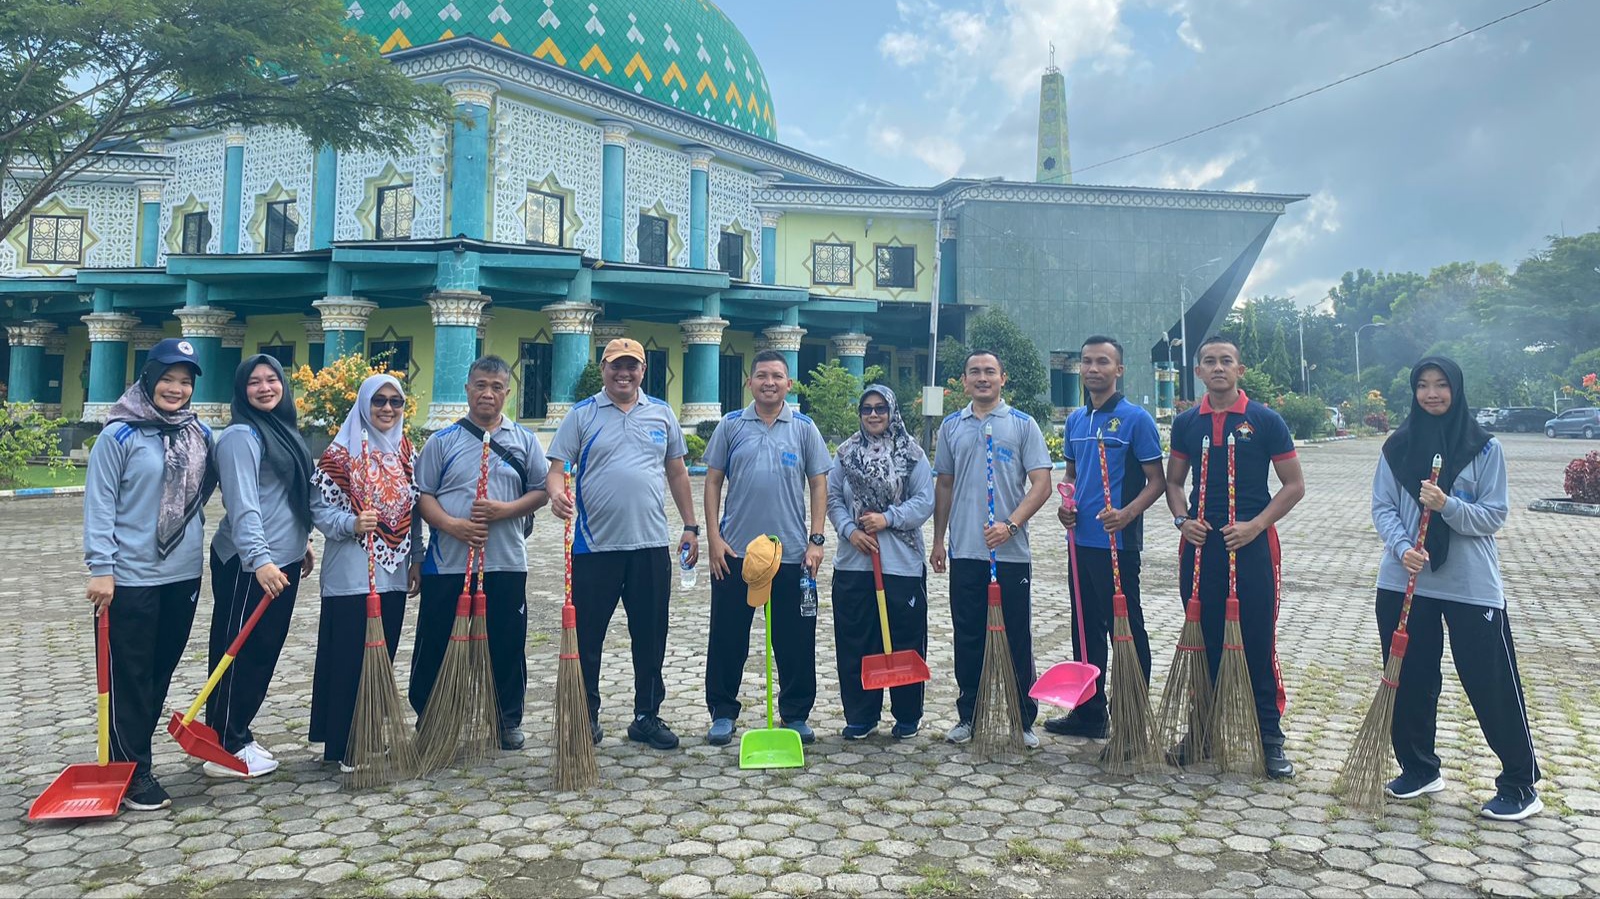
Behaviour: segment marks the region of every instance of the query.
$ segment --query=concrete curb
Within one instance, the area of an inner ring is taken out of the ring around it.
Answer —
[[[1529,511],[1574,515],[1587,517],[1600,518],[1600,504],[1591,504],[1581,503],[1560,498],[1536,500],[1528,505]]]
[[[0,501],[58,496],[82,496],[86,489],[82,486],[70,486],[68,487],[50,487],[28,488],[0,491]]]

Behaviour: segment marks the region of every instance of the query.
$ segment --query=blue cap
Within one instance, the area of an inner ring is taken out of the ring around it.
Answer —
[[[194,367],[196,375],[203,374],[194,345],[187,338],[168,338],[160,341],[151,348],[147,359],[167,365],[186,363]]]

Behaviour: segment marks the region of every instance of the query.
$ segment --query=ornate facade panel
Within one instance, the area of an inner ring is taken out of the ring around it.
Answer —
[[[42,199],[33,210],[42,215],[83,215],[87,218],[81,231],[82,268],[126,267],[136,265],[136,243],[138,208],[138,191],[133,185],[114,183],[66,184]],[[28,220],[24,220],[12,234],[0,236],[0,272],[23,271],[32,274],[56,275],[70,273],[81,266],[73,265],[41,267],[27,264]],[[0,208],[12,209],[35,182],[7,180],[0,188]]]
[[[445,196],[445,139],[443,131],[420,127],[411,137],[412,151],[396,156],[379,151],[355,151],[340,154],[338,165],[335,241],[372,239],[372,222],[364,222],[358,211],[366,197],[369,181],[380,177],[389,166],[411,183],[415,206],[411,236],[420,240],[443,237]]]
[[[755,194],[763,185],[763,179],[735,168],[719,165],[713,162],[709,171],[708,245],[707,260],[717,260],[720,237],[723,231],[738,233],[745,239],[745,272],[739,276],[759,282],[761,273],[761,215],[754,205]]]
[[[254,245],[253,234],[260,230],[254,223],[262,198],[273,193],[274,184],[280,185],[283,192],[273,198],[294,198],[299,227],[295,236],[294,251],[309,250],[311,237],[310,214],[313,203],[313,178],[314,152],[309,143],[299,132],[287,127],[254,128],[248,133],[243,164],[241,209],[245,225],[240,234],[241,252],[264,252],[265,246]]]
[[[668,261],[675,266],[689,266],[690,186],[690,164],[688,155],[640,140],[630,139],[627,144],[625,204],[624,213],[625,262],[637,262],[639,258],[637,236],[639,210],[650,209],[658,204],[675,222],[677,239],[670,243],[678,252]]]
[[[527,241],[527,227],[524,212],[528,189],[552,177],[561,189],[573,193],[575,209],[567,210],[567,222],[578,224],[575,233],[569,227],[565,237],[566,245],[600,256],[602,176],[601,129],[597,126],[551,113],[501,96],[496,102],[492,149],[495,179],[494,184],[493,240],[519,244]]]
[[[226,149],[225,137],[220,134],[171,143],[166,151],[174,163],[173,177],[165,183],[159,234],[168,235],[172,230],[174,210],[192,198],[205,208],[210,218],[211,236],[204,251],[208,253],[220,253]],[[164,265],[168,249],[165,239],[158,242],[158,265]]]

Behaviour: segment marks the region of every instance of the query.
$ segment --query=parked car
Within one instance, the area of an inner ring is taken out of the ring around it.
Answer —
[[[1488,426],[1488,430],[1499,432],[1529,433],[1541,430],[1546,422],[1555,417],[1555,413],[1550,409],[1539,407],[1507,407],[1500,409],[1493,424]]]
[[[1547,437],[1582,437],[1590,440],[1600,434],[1600,408],[1583,407],[1571,409],[1547,421],[1544,426],[1544,431]]]
[[[1476,420],[1479,425],[1487,428],[1491,428],[1500,410],[1495,407],[1486,407],[1476,411]]]

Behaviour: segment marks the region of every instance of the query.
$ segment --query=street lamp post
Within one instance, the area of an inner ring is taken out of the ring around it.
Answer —
[[[1372,322],[1358,328],[1355,337],[1355,365],[1356,385],[1358,409],[1364,412],[1365,392],[1362,388],[1360,357],[1360,340],[1362,332],[1370,328],[1386,327],[1386,323],[1380,322]]]
[[[1180,280],[1180,331],[1179,342],[1183,348],[1182,378],[1179,383],[1187,383],[1191,386],[1187,392],[1192,397],[1195,391],[1193,381],[1190,345],[1187,339],[1187,320],[1188,295],[1187,280],[1196,273],[1221,261],[1221,257],[1215,257],[1188,271]],[[1181,396],[1184,391],[1179,390],[1180,398],[1188,398]]]

